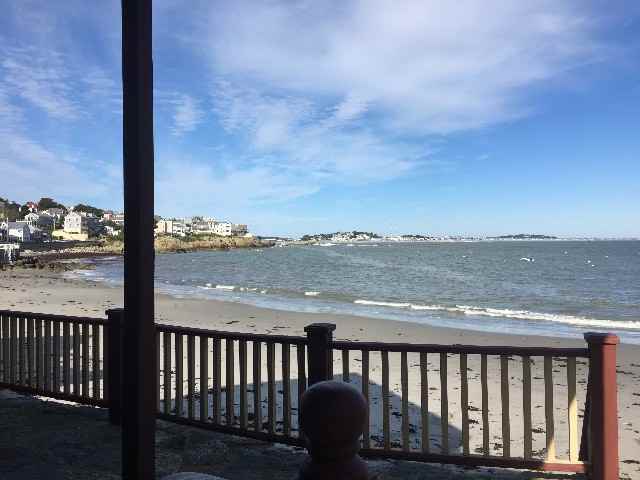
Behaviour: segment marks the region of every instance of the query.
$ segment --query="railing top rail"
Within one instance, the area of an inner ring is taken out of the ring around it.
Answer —
[[[43,320],[60,321],[72,323],[91,324],[100,324],[104,325],[108,323],[107,319],[101,318],[72,316],[30,312],[5,310],[0,310],[0,315],[5,315],[14,317],[39,319]]]
[[[156,329],[163,332],[201,336],[238,340],[251,341],[257,341],[275,343],[284,343],[302,345],[307,343],[307,338],[302,336],[293,336],[266,334],[259,334],[239,332],[215,330],[156,323]]]
[[[333,349],[339,349],[390,352],[425,353],[477,354],[523,356],[545,356],[568,357],[580,357],[589,358],[590,353],[588,348],[566,348],[544,347],[492,346],[466,345],[456,344],[450,345],[372,342],[342,341],[333,341]]]

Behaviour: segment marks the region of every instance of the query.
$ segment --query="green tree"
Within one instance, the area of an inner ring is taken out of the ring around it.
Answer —
[[[66,212],[67,210],[65,206],[48,197],[44,197],[39,200],[38,205],[38,209],[39,211],[46,210],[50,208],[60,208],[64,210]]]
[[[76,204],[78,205],[74,206],[73,210],[77,212],[84,212],[95,215],[97,217],[102,217],[102,216],[104,212],[103,210],[89,205],[81,204]]]
[[[25,216],[31,212],[26,204],[20,207],[18,218],[23,219],[24,219]]]
[[[14,221],[18,219],[20,214],[20,205],[17,203],[4,198],[0,197],[0,220]]]

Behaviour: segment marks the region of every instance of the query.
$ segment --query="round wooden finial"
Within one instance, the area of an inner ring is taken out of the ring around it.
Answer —
[[[347,480],[364,480],[368,478],[366,463],[357,455],[360,437],[363,431],[368,406],[365,399],[357,389],[346,383],[331,381],[323,381],[313,385],[303,395],[301,404],[300,425],[311,459],[301,468],[300,480],[324,479]]]

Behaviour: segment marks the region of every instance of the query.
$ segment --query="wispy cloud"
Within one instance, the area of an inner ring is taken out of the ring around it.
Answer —
[[[19,97],[54,118],[61,120],[76,120],[82,113],[81,107],[73,97],[73,92],[71,75],[65,63],[62,55],[52,51],[44,51],[33,48],[6,48],[2,50],[4,57],[0,64],[2,77],[2,82],[14,96]]]
[[[505,2],[497,0],[460,4],[438,1],[407,1],[399,8],[384,1],[354,1],[344,2],[275,2],[259,3],[244,1],[212,6],[207,14],[199,13],[201,37],[213,69],[228,75],[254,79],[256,84],[300,94],[342,99],[345,110],[366,103],[367,109],[379,113],[385,127],[405,132],[444,133],[486,126],[520,117],[532,109],[527,100],[528,89],[575,67],[600,58],[603,48],[594,38],[594,22],[589,19],[587,10],[566,2]]]
[[[175,136],[182,136],[184,133],[193,131],[202,121],[204,116],[204,112],[200,107],[198,101],[191,96],[186,94],[179,94],[173,102],[175,109],[173,116],[173,123],[172,134]]]

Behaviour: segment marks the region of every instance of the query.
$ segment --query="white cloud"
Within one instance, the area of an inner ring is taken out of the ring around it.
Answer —
[[[0,161],[0,189],[4,196],[16,201],[36,200],[43,196],[51,196],[63,201],[96,200],[121,191],[121,178],[115,178],[109,175],[93,177],[102,170],[99,162],[93,162],[91,169],[86,168],[86,159],[80,159],[74,151],[63,145],[62,151],[46,145],[31,136],[25,123],[25,115],[23,109],[11,102],[10,98],[0,85]]]
[[[326,2],[261,2],[239,1],[212,6],[207,14],[198,12],[201,29],[196,33],[214,70],[226,76],[249,78],[264,86],[307,96],[321,96],[341,102],[344,112],[360,113],[366,102],[366,108],[380,114],[384,128],[421,134],[442,133],[482,127],[520,117],[531,109],[526,96],[528,89],[583,63],[599,58],[601,47],[594,41],[593,26],[586,9],[577,4],[553,1],[529,2],[510,2],[491,0],[483,2],[405,1],[399,4],[382,0],[355,0]]]
[[[269,198],[289,198],[336,184],[358,184],[394,179],[421,168],[439,168],[433,152],[442,135],[495,125],[528,116],[536,108],[529,100],[532,89],[567,75],[568,71],[586,63],[600,60],[606,50],[597,40],[597,26],[588,9],[567,2],[507,2],[500,0],[458,3],[419,0],[396,3],[381,0],[265,2],[248,1],[203,3],[191,11],[191,23],[181,23],[182,29],[169,32],[208,65],[212,86],[213,112],[228,135],[236,137],[240,146],[234,168],[252,171],[251,178],[274,181],[278,186],[263,194]],[[162,15],[174,15],[173,6],[165,5]]]
[[[204,111],[200,108],[198,103],[191,95],[181,94],[172,102],[175,106],[175,111],[173,117],[174,124],[172,130],[172,134],[175,136],[181,136],[185,133],[193,131],[202,122],[204,115]]]
[[[2,51],[4,58],[0,63],[1,73],[1,80],[14,96],[20,97],[34,106],[42,110],[52,117],[61,120],[76,120],[82,113],[79,105],[72,95],[71,75],[65,63],[63,56],[53,51],[41,50],[33,48],[7,48]]]

